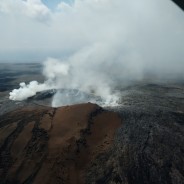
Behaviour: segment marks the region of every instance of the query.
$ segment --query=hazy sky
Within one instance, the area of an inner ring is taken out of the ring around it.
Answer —
[[[71,52],[68,50],[62,50],[58,45],[58,43],[62,45],[62,43],[55,37],[59,37],[59,32],[54,32],[57,30],[51,30],[55,23],[54,24],[56,14],[61,13],[60,6],[64,3],[71,6],[74,1],[72,0],[1,0],[0,3],[0,51],[0,62],[9,61],[41,61],[50,56],[59,57],[64,56],[69,54]],[[54,46],[56,42],[57,46]]]
[[[179,63],[183,62],[184,32],[184,13],[169,0],[91,0],[14,0],[0,0],[0,61],[8,60],[11,61],[32,61],[43,60],[48,57],[55,57],[57,58],[66,57],[79,51],[100,43],[107,46],[111,45],[116,51],[117,58],[120,52],[126,59],[131,56],[131,60],[139,60],[142,58],[152,65],[154,63],[148,60],[151,58],[159,62],[163,60],[177,61]]]

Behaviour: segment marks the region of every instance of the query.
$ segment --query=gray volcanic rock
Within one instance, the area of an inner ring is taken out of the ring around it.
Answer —
[[[121,109],[119,112],[123,119],[124,123],[117,133],[114,145],[109,153],[98,158],[90,168],[87,178],[88,183],[98,182],[99,183],[112,183],[147,184],[151,183],[158,184],[168,183],[177,184],[175,183],[182,184],[184,180],[184,114],[182,113],[167,112],[158,110],[153,112],[142,112],[142,109],[132,111],[132,109]]]
[[[87,183],[117,183],[140,184],[183,184],[184,182],[184,90],[183,86],[178,87],[158,85],[144,85],[124,90],[128,91],[123,98],[126,105],[110,109],[118,113],[124,122],[119,130],[118,129],[113,147],[109,153],[97,158],[90,168],[87,177]]]
[[[56,90],[54,89],[50,89],[52,90],[47,90],[35,93],[37,94],[33,96],[28,98],[27,101],[38,100],[39,101],[40,100],[44,100],[50,98],[52,98],[56,92]]]

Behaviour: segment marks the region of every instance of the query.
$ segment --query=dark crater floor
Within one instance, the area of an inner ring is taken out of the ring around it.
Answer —
[[[38,94],[27,101],[21,102],[12,102],[7,99],[1,102],[0,131],[0,183],[83,183],[112,184],[116,183],[129,184],[184,184],[184,84],[169,83],[141,83],[127,87],[121,88],[121,105],[114,107],[104,107],[103,109],[98,106],[91,104],[86,104],[74,106],[66,106],[62,108],[56,108],[46,107],[36,103],[39,101],[44,101],[51,98],[51,93]]]

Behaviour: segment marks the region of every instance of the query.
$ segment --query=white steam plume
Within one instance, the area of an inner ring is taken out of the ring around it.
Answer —
[[[41,91],[50,89],[51,87],[45,83],[44,84],[40,84],[36,81],[31,81],[27,86],[24,82],[20,83],[20,87],[19,89],[15,89],[11,92],[10,93],[9,99],[12,100],[21,101],[26,99],[30,97],[35,95],[36,93]]]
[[[55,95],[52,102],[52,106],[56,107],[62,105],[78,103],[91,101],[92,102],[98,102],[91,96],[101,97],[101,102],[100,100],[101,105],[105,105],[109,104],[113,105],[117,103],[118,99],[118,93],[113,92],[109,84],[113,82],[110,77],[110,70],[108,74],[104,73],[99,74],[99,70],[96,70],[95,67],[98,68],[98,66],[94,66],[89,67],[86,61],[87,57],[91,57],[92,60],[95,54],[93,49],[87,49],[86,51],[82,51],[73,56],[66,61],[60,61],[56,59],[52,58],[48,58],[43,64],[43,74],[46,80],[43,84],[39,84],[36,80],[31,82],[27,85],[24,83],[20,83],[20,89],[14,89],[10,94],[9,99],[19,101],[27,99],[29,97],[34,96],[38,92],[51,89],[59,89]],[[60,88],[61,89],[73,90],[71,97],[71,91],[67,91],[61,92]],[[99,58],[94,58],[98,60],[97,63],[99,62]],[[80,91],[75,91],[76,88]],[[77,60],[80,59],[80,62]]]
[[[118,0],[114,1],[110,0],[76,0],[72,6],[61,3],[58,7],[58,12],[52,15],[50,27],[45,33],[48,39],[50,39],[49,35],[55,31],[57,36],[48,42],[55,48],[61,48],[61,51],[65,49],[69,51],[70,56],[64,59],[56,59],[50,58],[44,63],[43,74],[46,80],[45,84],[39,84],[37,86],[44,85],[46,89],[54,88],[59,89],[77,89],[90,94],[92,93],[103,98],[104,102],[108,104],[113,104],[117,102],[119,98],[119,94],[115,90],[124,83],[133,80],[141,80],[149,76],[155,76],[161,79],[171,77],[180,78],[184,78],[184,49],[184,13],[169,0],[139,0],[135,1],[131,0]],[[31,87],[28,85],[10,93],[10,99],[17,100],[24,99],[29,95],[24,95],[24,89],[27,94],[34,94],[26,92]],[[54,96],[52,106],[58,106],[64,103],[62,93],[60,91]],[[79,101],[85,101],[86,99],[81,97]],[[22,93],[23,99],[19,95],[20,90]],[[40,91],[39,87],[34,92]],[[50,45],[50,44],[46,44],[42,47]],[[75,103],[78,101],[71,100]],[[42,40],[38,43],[43,43]]]

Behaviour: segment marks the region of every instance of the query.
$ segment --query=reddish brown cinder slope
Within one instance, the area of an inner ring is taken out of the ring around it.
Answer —
[[[117,114],[103,110],[102,108],[94,104],[89,103],[87,104],[82,104],[62,107],[56,109],[52,108],[48,108],[21,110],[15,113],[9,113],[8,116],[11,117],[6,123],[6,117],[3,117],[0,125],[7,123],[9,124],[17,122],[17,127],[12,134],[8,136],[2,145],[0,151],[0,178],[4,175],[3,181],[22,183],[24,182],[37,184],[42,183],[46,184],[55,183],[53,184],[62,183],[72,184],[85,183],[85,177],[87,169],[97,156],[107,151],[111,146],[113,142],[115,132],[120,125],[121,121]],[[6,162],[1,161],[7,156],[10,160]],[[18,118],[13,122],[13,118],[18,115]]]

